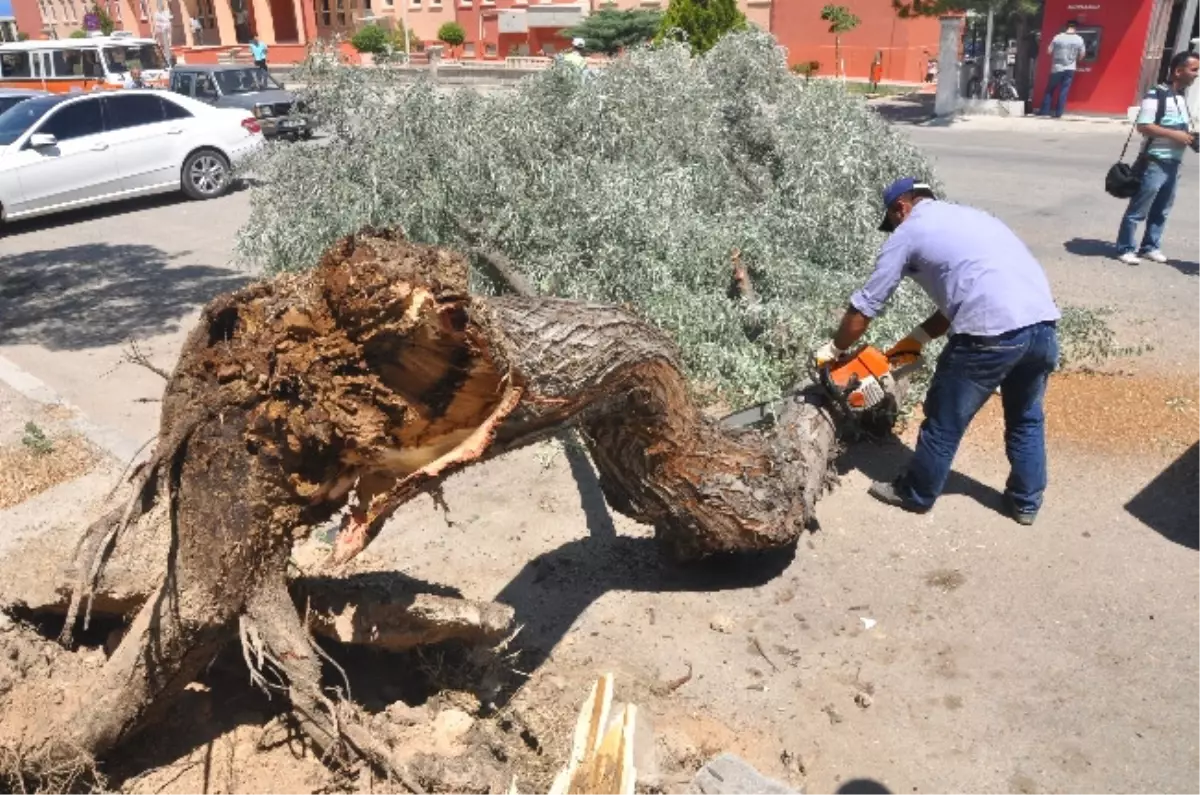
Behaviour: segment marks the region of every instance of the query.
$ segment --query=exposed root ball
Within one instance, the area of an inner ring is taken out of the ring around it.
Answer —
[[[81,593],[103,579],[103,564],[112,546],[131,525],[160,505],[169,546],[157,585],[111,658],[88,677],[31,741],[37,760],[61,746],[99,757],[156,718],[227,642],[240,634],[257,681],[286,690],[306,732],[323,748],[360,755],[400,781],[409,777],[350,715],[356,710],[320,690],[320,655],[294,608],[286,583],[287,558],[296,538],[349,504],[348,520],[336,539],[332,564],[347,561],[369,543],[396,508],[464,467],[577,425],[588,445],[613,508],[652,526],[671,550],[684,557],[788,545],[800,534],[824,485],[834,447],[834,426],[817,401],[795,401],[770,434],[726,432],[705,419],[692,401],[672,343],[650,325],[617,308],[536,297],[475,298],[467,294],[467,262],[457,253],[408,243],[399,232],[365,232],[338,242],[314,271],[256,284],[213,301],[188,339],[164,395],[162,423],[154,456],[134,477],[132,492],[89,530],[84,547],[92,555]],[[500,617],[463,616],[465,623],[496,624]]]

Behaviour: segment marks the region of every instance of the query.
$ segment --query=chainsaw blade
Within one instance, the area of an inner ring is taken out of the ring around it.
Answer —
[[[731,430],[759,426],[771,427],[791,402],[798,401],[809,402],[823,399],[821,395],[814,395],[812,388],[815,383],[811,380],[805,380],[793,386],[780,398],[755,404],[725,416],[718,420],[720,426]]]

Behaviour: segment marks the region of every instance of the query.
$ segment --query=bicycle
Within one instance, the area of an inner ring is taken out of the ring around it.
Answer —
[[[1020,99],[1020,94],[1015,83],[1008,74],[1006,69],[995,69],[988,81],[986,96],[983,91],[981,76],[978,72],[972,76],[967,85],[967,97],[974,99],[996,99],[1006,101],[1016,101]]]

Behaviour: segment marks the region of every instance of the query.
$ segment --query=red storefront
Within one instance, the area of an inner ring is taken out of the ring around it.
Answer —
[[[1040,102],[1049,78],[1050,62],[1045,50],[1053,36],[1062,31],[1069,20],[1077,22],[1077,31],[1087,43],[1087,55],[1079,65],[1070,89],[1068,111],[1075,112],[1123,115],[1149,87],[1157,82],[1176,2],[1172,0],[1046,0],[1037,64],[1034,97],[1036,103]]]

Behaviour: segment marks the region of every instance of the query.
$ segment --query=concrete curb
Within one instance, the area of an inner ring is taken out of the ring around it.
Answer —
[[[93,422],[76,406],[67,401],[44,382],[4,356],[0,355],[0,381],[30,400],[43,404],[61,406],[71,410],[72,416],[67,424],[71,429],[88,439],[91,443],[124,465],[141,453],[145,445],[134,442],[116,430]]]

